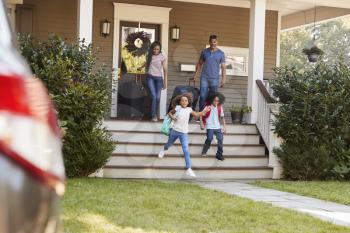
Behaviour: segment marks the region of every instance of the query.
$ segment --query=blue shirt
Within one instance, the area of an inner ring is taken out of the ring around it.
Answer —
[[[219,49],[218,48],[215,52],[211,52],[210,48],[207,48],[203,50],[201,54],[201,58],[204,62],[202,71],[201,76],[201,78],[215,79],[219,79],[220,69],[220,65],[225,62],[225,56],[224,52]]]
[[[220,120],[218,116],[218,108],[213,105],[211,105],[211,107],[210,114],[206,120],[206,129],[221,129]],[[221,105],[221,110],[220,117],[224,117],[223,107]]]

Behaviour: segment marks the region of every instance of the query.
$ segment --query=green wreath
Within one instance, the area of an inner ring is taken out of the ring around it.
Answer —
[[[127,50],[134,56],[141,56],[147,54],[148,51],[151,43],[149,38],[146,32],[142,31],[138,32],[135,32],[128,35],[126,41],[127,44],[126,45]]]

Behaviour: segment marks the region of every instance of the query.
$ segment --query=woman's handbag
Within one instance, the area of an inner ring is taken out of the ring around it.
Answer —
[[[167,136],[169,136],[170,132],[171,124],[172,119],[167,115],[164,119],[162,124],[161,131],[161,132]]]

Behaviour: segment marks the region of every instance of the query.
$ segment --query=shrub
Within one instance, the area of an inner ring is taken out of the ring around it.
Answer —
[[[279,113],[276,117],[275,127],[275,132],[284,140],[280,149],[275,151],[279,157],[284,170],[284,177],[292,179],[326,179],[335,178],[346,179],[350,177],[350,75],[350,69],[340,62],[339,64],[333,67],[325,64],[318,64],[315,68],[302,73],[292,68],[280,68],[276,70],[277,77],[271,85],[275,95],[279,100],[282,105]]]
[[[103,67],[98,69],[94,67],[96,60],[96,53],[98,52],[93,50],[91,45],[86,46],[78,41],[72,43],[68,43],[56,36],[50,36],[46,42],[39,42],[28,36],[19,38],[19,44],[23,55],[28,61],[33,73],[45,83],[51,95],[58,113],[59,120],[64,123],[63,153],[67,176],[71,177],[76,176],[87,176],[103,166],[107,161],[113,149],[114,145],[110,134],[101,126],[101,122],[109,110],[111,90],[111,79],[109,74]]]

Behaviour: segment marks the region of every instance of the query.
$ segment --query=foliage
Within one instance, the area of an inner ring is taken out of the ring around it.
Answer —
[[[350,75],[350,69],[342,63],[333,66],[320,63],[312,70],[301,72],[294,68],[280,68],[276,70],[277,77],[272,83],[272,87],[274,94],[282,104],[275,123],[275,132],[284,140],[280,149],[275,150],[281,161],[284,171],[285,178],[306,180],[313,179],[327,179],[331,178],[350,179]]]
[[[316,46],[314,46],[310,48],[305,48],[301,51],[305,54],[308,55],[313,54],[322,55],[323,53],[323,51],[319,48]]]
[[[245,113],[250,113],[252,110],[253,109],[249,106],[245,106],[247,105],[240,106],[232,105],[232,106],[229,110],[231,111],[229,112]]]
[[[319,24],[315,29],[311,26],[304,27],[286,31],[281,33],[281,67],[294,67],[298,70],[302,71],[313,68],[313,64],[309,63],[306,56],[302,52],[303,48],[310,48],[315,44],[325,52],[319,61],[324,62],[330,65],[336,65],[340,56],[346,64],[350,64],[350,27],[349,18],[344,18],[342,19],[334,20]],[[313,35],[316,34],[316,41],[313,41]]]
[[[349,228],[334,225],[311,216],[280,208],[274,207],[270,204],[258,202],[199,187],[196,185],[183,182],[168,182],[152,180],[127,180],[105,179],[69,179],[65,196],[62,201],[63,211],[61,217],[65,233],[93,233],[97,232],[140,233],[161,233],[170,232],[193,233],[226,233],[230,232],[239,233],[275,233],[279,232],[288,233],[324,233],[328,232],[337,233],[344,233],[349,232]]]
[[[65,133],[63,140],[63,148],[66,171],[69,177],[76,176],[86,176],[100,168],[106,163],[113,149],[113,143],[110,135],[101,126],[101,122],[109,110],[111,90],[111,79],[109,74],[103,67],[99,69],[94,68],[97,51],[93,50],[91,45],[85,45],[81,42],[68,43],[56,36],[50,36],[48,40],[44,42],[35,41],[31,36],[19,37],[19,43],[22,54],[27,60],[34,74],[44,82],[49,91],[58,112],[58,116]]]

